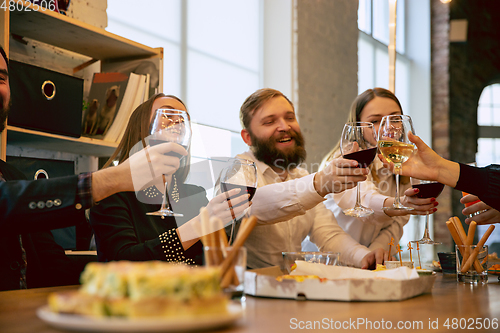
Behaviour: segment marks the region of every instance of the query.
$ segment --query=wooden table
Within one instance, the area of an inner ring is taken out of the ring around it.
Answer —
[[[472,328],[483,322],[488,318],[490,323],[490,331],[500,331],[500,284],[495,276],[489,276],[490,282],[484,286],[471,286],[457,283],[454,275],[449,276],[439,273],[436,280],[432,293],[399,302],[345,302],[323,301],[301,301],[252,297],[248,295],[244,302],[246,318],[236,325],[221,331],[226,332],[273,332],[300,331],[316,321],[316,331],[323,331],[333,330],[340,325],[360,332],[373,331],[384,332],[391,325],[393,331],[430,331],[434,332],[451,331],[454,322],[458,329],[462,318],[462,329],[465,323]],[[77,287],[60,287],[0,292],[0,333],[31,332],[44,333],[61,331],[48,326],[35,315],[36,309],[45,304],[49,292],[72,289]],[[488,330],[476,328],[468,331],[484,332]],[[402,325],[400,330],[396,329],[398,324]],[[450,330],[445,326],[447,319]],[[496,330],[491,323],[496,323]]]

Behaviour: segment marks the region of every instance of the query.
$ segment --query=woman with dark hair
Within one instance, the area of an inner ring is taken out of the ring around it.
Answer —
[[[382,210],[382,207],[392,206],[396,189],[395,177],[391,171],[385,168],[377,157],[371,165],[367,181],[358,183],[360,187],[361,201],[363,205],[372,209],[375,213],[367,217],[359,218],[347,216],[342,213],[343,209],[354,207],[356,196],[356,189],[352,189],[336,194],[329,194],[324,202],[325,206],[333,212],[340,226],[356,240],[370,249],[375,249],[381,247],[387,250],[392,237],[398,243],[403,234],[403,227],[409,220],[408,214],[422,215],[435,212],[437,204],[435,198],[421,199],[413,196],[417,193],[411,186],[409,177],[401,177],[400,183],[401,189],[406,194],[402,199],[403,205],[415,208],[410,212],[390,210]],[[351,106],[347,122],[369,122],[373,124],[377,133],[382,116],[403,114],[401,104],[395,95],[388,90],[381,88],[376,88],[367,90],[356,97]],[[331,159],[341,156],[340,141],[323,160],[322,166],[327,164]]]
[[[158,210],[162,201],[163,191],[163,184],[157,188],[155,184],[136,192],[121,192],[102,201],[90,210],[90,221],[95,233],[99,261],[122,260],[162,260],[202,265],[203,248],[199,239],[201,235],[200,224],[198,217],[201,207],[206,207],[210,214],[218,216],[224,221],[232,220],[224,192],[208,202],[205,191],[202,187],[184,183],[189,173],[190,153],[186,150],[183,158],[172,156],[171,164],[175,171],[164,175],[167,182],[171,208],[174,212],[183,214],[183,217],[168,216],[164,217],[146,215],[146,213]],[[155,95],[138,107],[132,114],[121,142],[104,167],[109,167],[116,159],[120,164],[136,151],[148,146],[151,123],[157,109],[170,109],[188,111],[183,102],[177,97],[160,93]],[[248,206],[247,204],[237,205],[249,200],[246,194],[230,200],[236,215],[240,215]],[[227,193],[230,197],[236,195],[240,190],[233,190]]]

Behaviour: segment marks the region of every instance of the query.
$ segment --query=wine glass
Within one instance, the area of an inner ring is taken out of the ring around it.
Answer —
[[[415,195],[419,198],[437,198],[440,194],[444,188],[444,184],[435,181],[419,180],[421,179],[411,178],[412,188],[419,188],[419,192]],[[429,211],[426,215],[426,220],[424,233],[423,237],[419,240],[411,241],[415,243],[437,245],[442,243],[434,241],[430,238],[429,229]]]
[[[149,141],[149,145],[152,146],[163,143],[168,142],[176,143],[182,146],[187,150],[189,148],[191,137],[191,130],[189,118],[187,112],[182,110],[168,109],[157,109],[151,128]],[[168,192],[168,184],[164,174],[163,179],[165,185],[165,189],[160,210],[153,212],[145,213],[148,215],[160,216],[163,218],[166,216],[171,216],[182,217],[184,214],[175,213],[171,210]],[[166,154],[180,158],[184,157],[176,153],[171,152]]]
[[[399,176],[402,164],[408,160],[412,156],[415,147],[412,142],[408,139],[408,132],[415,134],[412,122],[411,117],[407,115],[391,115],[387,116],[384,116],[381,121],[378,134],[378,147],[384,159],[389,163],[394,163],[394,172],[396,175],[396,189],[395,200],[392,206],[381,208],[384,210],[398,210],[409,211],[414,209],[410,207],[406,207],[400,203],[399,192]]]
[[[340,144],[340,148],[343,158],[357,160],[359,167],[367,168],[372,162],[376,155],[377,149],[377,140],[373,124],[368,122],[350,122],[345,124],[343,130]],[[357,193],[355,207],[343,210],[344,215],[356,217],[365,217],[375,213],[372,209],[362,206],[360,200],[360,187],[358,182],[356,191]]]
[[[236,206],[242,205],[249,201],[251,201],[256,191],[257,185],[257,171],[255,163],[250,160],[238,158],[232,158],[228,160],[228,164],[221,172],[217,182],[218,184],[214,190],[214,196],[222,192],[225,193],[233,189],[238,188],[242,190],[237,194],[232,196],[226,195],[233,221],[232,222],[233,224],[231,232],[231,239],[233,234],[234,221],[241,216],[235,216],[231,203],[231,199],[238,197],[246,193],[249,195],[248,201],[240,203]]]

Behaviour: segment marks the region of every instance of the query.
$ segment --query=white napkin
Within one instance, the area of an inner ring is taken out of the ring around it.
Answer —
[[[295,261],[297,267],[291,273],[291,275],[315,275],[321,278],[325,278],[333,280],[344,279],[367,279],[382,278],[396,280],[406,280],[419,278],[416,269],[411,269],[407,267],[400,267],[393,269],[379,271],[361,270],[363,269],[339,266],[333,266],[315,263],[311,263],[303,261]]]

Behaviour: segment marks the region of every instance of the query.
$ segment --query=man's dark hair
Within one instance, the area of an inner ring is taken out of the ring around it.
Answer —
[[[9,65],[9,61],[5,51],[1,45],[0,47],[0,52],[6,62],[7,66]]]

